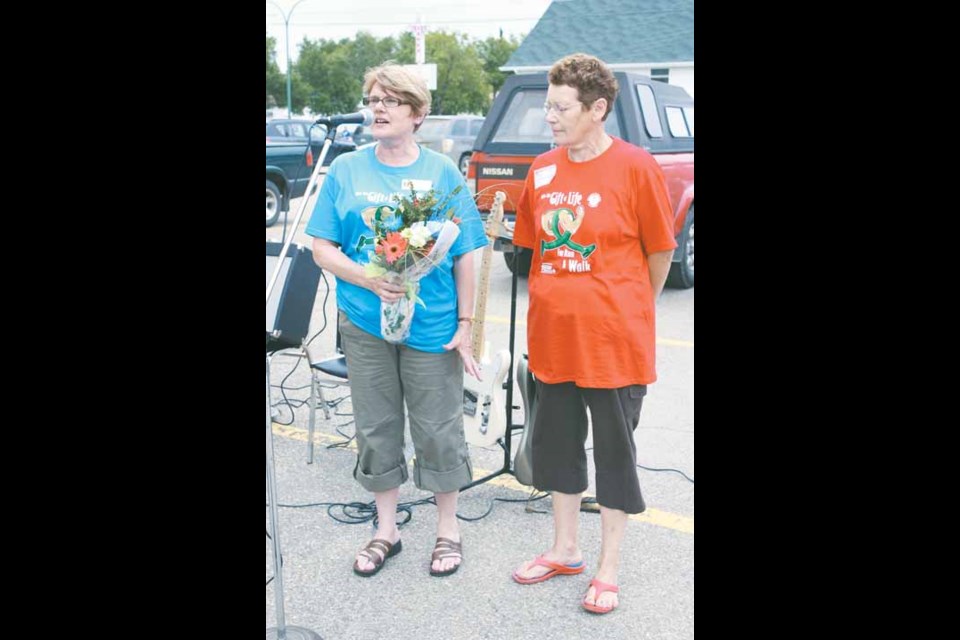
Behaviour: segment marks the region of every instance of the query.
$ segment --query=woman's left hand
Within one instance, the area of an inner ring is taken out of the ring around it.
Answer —
[[[463,362],[465,372],[481,381],[479,366],[473,356],[473,351],[471,341],[471,324],[464,322],[458,324],[456,332],[450,342],[444,345],[443,348],[449,351],[455,348],[459,353]]]

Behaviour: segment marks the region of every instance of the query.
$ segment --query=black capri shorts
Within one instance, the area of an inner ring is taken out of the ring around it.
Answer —
[[[597,502],[602,506],[631,514],[644,512],[645,508],[636,468],[636,446],[632,435],[638,424],[647,385],[635,385],[614,389],[581,388],[570,382],[550,384],[537,380],[537,412],[532,439],[533,483],[538,490],[575,494],[584,492],[588,486],[588,470],[585,447],[588,431],[587,408],[592,421]]]

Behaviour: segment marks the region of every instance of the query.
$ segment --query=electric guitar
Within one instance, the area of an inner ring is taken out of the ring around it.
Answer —
[[[471,338],[474,352],[483,356],[481,374],[484,380],[477,380],[471,376],[464,376],[464,430],[467,443],[476,446],[489,446],[505,435],[507,426],[504,402],[506,393],[503,386],[510,364],[510,352],[505,349],[498,351],[492,362],[487,359],[484,347],[484,327],[487,297],[489,288],[489,274],[493,250],[492,237],[483,251]],[[488,220],[488,233],[502,224],[504,193],[497,190]]]

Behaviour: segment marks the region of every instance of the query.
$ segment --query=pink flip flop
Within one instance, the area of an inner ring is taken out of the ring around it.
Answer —
[[[543,566],[552,570],[541,576],[530,578],[520,577],[515,570],[512,577],[518,584],[532,584],[542,582],[558,575],[573,575],[582,573],[585,569],[583,561],[567,565],[558,564],[548,560],[542,555],[535,557],[533,564]]]
[[[590,585],[596,589],[595,594],[595,603],[604,592],[610,592],[619,593],[619,586],[606,583],[595,578],[591,580]],[[607,607],[602,607],[595,604],[589,604],[584,600],[582,603],[583,608],[591,613],[602,614],[608,613],[614,610],[617,606]]]

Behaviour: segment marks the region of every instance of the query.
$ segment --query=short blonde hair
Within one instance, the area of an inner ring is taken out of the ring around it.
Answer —
[[[420,75],[408,70],[394,61],[389,60],[376,67],[368,69],[364,75],[363,94],[367,96],[375,83],[399,97],[406,103],[410,105],[415,114],[425,116],[429,114],[431,105],[431,94],[424,79]],[[414,132],[418,129],[420,125],[415,125]]]

